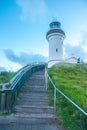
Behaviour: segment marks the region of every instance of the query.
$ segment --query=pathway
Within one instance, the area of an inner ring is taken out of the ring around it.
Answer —
[[[14,114],[8,117],[2,118],[2,120],[0,120],[0,130],[62,130],[61,128],[56,125],[56,117],[53,112],[53,107],[51,106],[50,105],[48,94],[45,85],[45,74],[44,70],[43,70],[36,72],[33,74],[32,75],[27,82],[24,88],[22,88],[22,89],[17,100],[17,103],[15,107],[14,108]]]

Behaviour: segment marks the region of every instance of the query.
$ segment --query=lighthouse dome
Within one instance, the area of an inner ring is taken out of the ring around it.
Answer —
[[[53,28],[57,29],[61,27],[61,23],[57,21],[54,21],[49,24],[50,28],[51,29],[55,29]]]

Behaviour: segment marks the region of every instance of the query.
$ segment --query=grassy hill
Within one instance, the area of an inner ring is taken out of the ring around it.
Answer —
[[[50,76],[55,84],[56,86],[57,87],[72,100],[77,104],[83,109],[87,112],[87,64],[69,64],[65,63],[67,64],[61,64],[54,66],[48,71]],[[57,113],[59,115],[61,113],[64,125],[65,125],[67,129],[65,130],[76,130],[80,128],[78,128],[80,120],[79,121],[80,116],[79,118],[79,112],[68,102],[62,97],[61,96],[61,95],[56,96],[58,97],[57,104],[58,109],[59,109]],[[87,120],[85,117],[84,121],[85,119],[84,123],[87,122]],[[87,130],[87,126],[86,125],[84,130]],[[73,123],[76,122],[76,124]],[[51,97],[52,99],[52,96]]]

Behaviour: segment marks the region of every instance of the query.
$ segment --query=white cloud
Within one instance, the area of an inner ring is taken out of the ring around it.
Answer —
[[[16,71],[18,70],[23,66],[17,63],[12,62],[7,59],[4,57],[3,60],[0,65],[0,71],[4,70],[9,71]]]
[[[23,52],[20,53],[20,55],[16,55],[13,50],[9,49],[5,50],[4,51],[5,56],[9,59],[9,61],[16,63],[17,63],[23,66],[30,63],[39,62],[44,62],[48,59],[46,57],[39,54],[31,54]]]
[[[73,41],[71,37],[71,41],[69,38],[67,43],[66,41],[66,44],[64,44],[64,50],[65,56],[71,57],[70,56],[80,57],[83,61],[87,61],[87,25],[85,24],[81,26],[78,33],[75,32],[75,35],[73,35]]]
[[[87,30],[85,30],[86,28],[85,26],[85,29],[83,31],[83,39],[81,43],[81,47],[83,51],[83,52],[87,54]]]
[[[63,55],[64,59],[68,57],[69,57],[66,51],[65,45],[63,48]]]
[[[39,17],[37,16],[42,16],[46,13],[47,9],[47,8],[46,4],[44,0],[16,0],[17,5],[21,8],[22,13],[20,18],[23,20],[28,18],[34,20],[37,18]]]
[[[28,53],[26,52],[22,52],[18,53],[13,51],[14,50],[8,49],[0,49],[0,62],[1,60],[0,65],[0,71],[4,70],[11,71],[17,71],[18,70],[25,65],[30,63],[39,62],[43,62],[47,61],[47,57],[46,57],[42,55],[37,53],[37,54]]]
[[[83,32],[87,32],[87,23],[82,25],[81,24],[81,29]]]
[[[9,61],[8,60],[8,65],[7,63],[5,67],[7,71],[16,71],[23,67],[23,66],[17,63],[16,63]]]
[[[73,31],[68,33],[67,38],[66,36],[65,42],[67,42],[69,44],[73,47],[80,45],[84,42],[82,41],[86,41],[87,44],[87,23],[85,23],[83,24],[76,28],[78,29],[76,31],[75,29],[73,33]]]
[[[86,52],[87,54],[87,45],[83,45],[85,46],[82,46],[82,48],[85,54]]]
[[[67,37],[66,38],[67,43],[71,45],[72,47],[80,45],[83,39],[82,37],[81,30],[80,32],[68,34],[70,35]]]
[[[4,70],[11,71],[16,71],[22,67],[23,66],[18,63],[15,63],[7,59],[4,53],[5,49],[0,49],[0,71],[6,71]]]

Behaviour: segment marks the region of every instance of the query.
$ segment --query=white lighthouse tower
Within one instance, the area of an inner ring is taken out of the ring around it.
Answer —
[[[59,60],[62,60],[63,58],[63,42],[65,38],[65,33],[61,28],[61,23],[56,20],[55,20],[49,24],[50,28],[51,29],[47,32],[46,37],[47,41],[48,39],[49,45],[49,62],[50,60],[48,67],[50,67],[56,63],[58,59]]]

